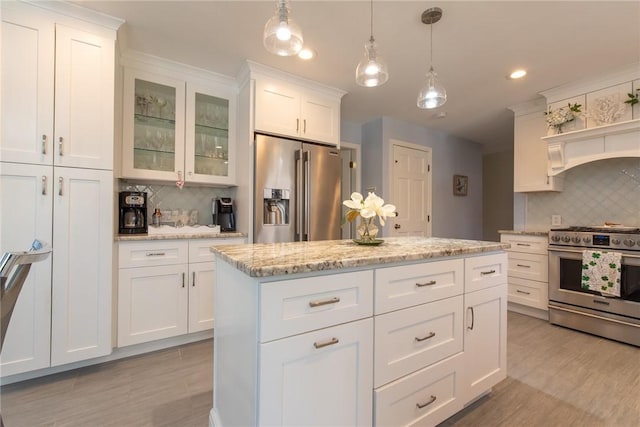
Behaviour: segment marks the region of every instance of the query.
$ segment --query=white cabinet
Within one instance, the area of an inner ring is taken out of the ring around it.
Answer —
[[[35,12],[11,7],[3,8],[2,39],[2,61],[3,65],[2,86],[2,160],[24,163],[35,163],[109,170],[113,168],[114,66],[114,40],[58,23],[54,19]]]
[[[35,237],[51,244],[53,215],[52,168],[47,166],[0,163],[0,192],[4,201],[0,208],[0,252],[26,250]],[[52,256],[46,260],[33,264],[22,289],[11,319],[0,358],[0,369],[3,376],[11,375],[47,367],[50,363],[51,301],[51,270]]]
[[[295,426],[308,425],[311,419],[315,425],[348,426],[366,426],[372,424],[372,404],[371,399],[372,381],[373,321],[369,318],[265,343],[260,346],[260,395],[258,415],[260,425],[280,425]]]
[[[126,346],[211,329],[214,325],[214,309],[215,259],[209,248],[214,245],[244,243],[244,238],[226,239],[164,240],[120,242],[119,247],[118,308],[118,347]]]
[[[511,244],[511,248],[507,250],[508,254],[508,297],[510,308],[516,311],[545,318],[548,310],[548,266],[547,235],[542,236],[502,233],[500,241]]]
[[[340,141],[340,108],[342,92],[309,82],[302,84],[293,83],[284,75],[280,78],[264,75],[255,75],[255,131],[326,143],[338,146]]]
[[[111,171],[89,170],[74,168],[54,168],[53,258],[51,366],[54,366],[105,355],[111,353],[112,258],[113,240],[113,179]]]
[[[506,378],[507,372],[506,355],[507,301],[505,283],[465,294],[465,324],[464,349],[466,360],[464,364],[463,402],[467,403],[489,390],[499,382]]]
[[[236,94],[233,87],[215,82],[196,80],[187,80],[178,73],[160,74],[132,67],[124,67],[122,177],[169,181],[183,180],[187,182],[214,185],[234,185],[236,164],[235,141]]]
[[[547,126],[544,113],[544,106],[540,105],[538,109],[533,107],[533,111],[525,110],[520,107],[511,107],[515,113],[514,124],[514,192],[551,191],[563,191],[563,178],[548,176],[548,156],[547,143],[540,138],[547,135]]]
[[[113,228],[113,163],[114,51],[115,31],[121,22],[102,16],[95,25],[92,15],[84,10],[80,19],[75,13],[75,6],[65,6],[62,14],[55,3],[47,10],[22,2],[2,2],[2,160],[0,164],[4,197],[12,202],[2,204],[2,250],[25,250],[35,237],[53,245],[51,259],[34,266],[13,314],[3,352],[2,375],[6,376],[106,355],[111,352],[111,311]]]

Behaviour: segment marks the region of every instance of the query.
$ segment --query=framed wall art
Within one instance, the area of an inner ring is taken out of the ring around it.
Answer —
[[[467,196],[468,190],[468,176],[460,175],[453,175],[453,194],[456,196]]]

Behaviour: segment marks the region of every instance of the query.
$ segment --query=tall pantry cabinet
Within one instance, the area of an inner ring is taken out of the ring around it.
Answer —
[[[2,194],[0,225],[0,252],[26,250],[35,237],[51,244],[54,250],[49,260],[34,265],[19,298],[10,323],[0,360],[2,377],[110,354],[112,345],[111,322],[114,182],[113,177],[114,71],[116,29],[122,23],[114,19],[94,15],[82,8],[67,4],[27,4],[19,2],[2,2],[2,144],[0,148],[0,190]],[[55,9],[64,7],[63,14]]]

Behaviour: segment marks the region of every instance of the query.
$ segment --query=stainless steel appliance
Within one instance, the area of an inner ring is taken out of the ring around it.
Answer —
[[[220,226],[220,231],[227,232],[235,231],[235,216],[232,199],[227,197],[222,197],[213,200],[213,223]]]
[[[146,234],[148,231],[147,208],[146,192],[123,191],[119,193],[119,234]]]
[[[571,227],[551,230],[549,234],[549,318],[551,323],[583,331],[635,345],[640,347],[640,228],[632,227]],[[582,256],[585,249],[620,252],[622,256],[621,268],[620,297],[604,296],[597,292],[581,288],[582,268]]]
[[[259,243],[341,239],[341,202],[340,197],[341,163],[338,149],[317,144],[257,134],[255,144],[254,241]]]

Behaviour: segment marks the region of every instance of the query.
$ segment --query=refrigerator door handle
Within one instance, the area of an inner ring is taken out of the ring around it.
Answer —
[[[302,221],[303,189],[302,166],[302,150],[297,150],[295,153],[295,204],[296,202],[295,211],[295,234],[294,241],[302,241]]]
[[[301,240],[307,241],[311,240],[309,235],[310,229],[310,220],[309,216],[310,212],[310,185],[309,181],[310,155],[310,151],[303,151],[304,181],[304,204],[303,208],[302,217],[304,220],[303,238]]]

